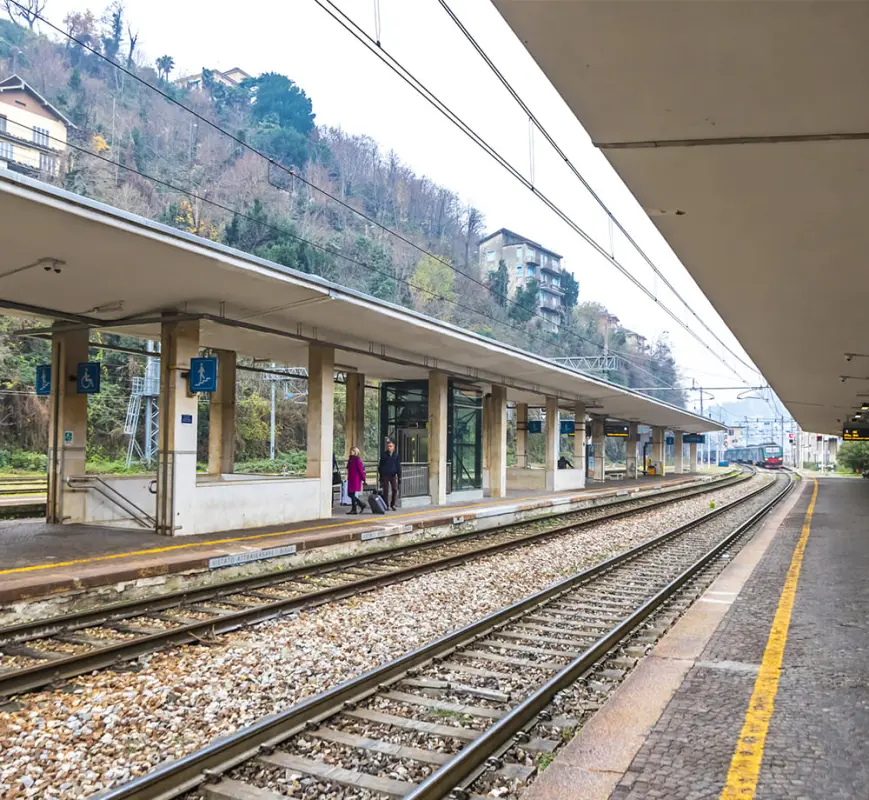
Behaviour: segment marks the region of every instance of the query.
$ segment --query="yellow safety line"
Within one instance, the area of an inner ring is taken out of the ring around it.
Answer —
[[[370,516],[363,519],[350,520],[290,530],[190,543],[92,557],[61,562],[46,563],[15,568],[0,570],[0,576],[4,575],[86,564],[123,558],[132,556],[151,555],[180,550],[268,538],[286,536],[353,525],[368,524],[373,521]],[[445,511],[455,512],[477,508],[524,502],[542,498],[538,495],[533,497],[509,498],[492,503],[492,501],[461,506],[445,506],[424,511],[390,515],[386,518],[391,520],[428,515]],[[582,494],[573,495],[578,499],[590,492],[582,489]]]
[[[812,479],[814,483],[813,492],[803,525],[801,535],[794,552],[771,629],[742,730],[733,756],[725,785],[720,800],[750,800],[754,798],[761,767],[766,738],[778,688],[784,652],[800,573],[819,487],[818,480]]]
[[[291,535],[355,525],[368,524],[373,520],[370,516],[360,519],[282,531],[198,542],[194,542],[157,548],[96,556],[68,561],[39,564],[0,570],[0,576],[5,575],[108,561],[134,556],[151,555],[181,550]],[[455,512],[477,508],[517,503],[541,499],[541,494],[532,497],[508,498],[494,502],[490,501],[462,506],[447,506],[430,509],[426,511],[393,515],[389,515],[388,519],[398,519],[428,515],[445,511]],[[569,496],[579,499],[595,491],[586,489]],[[567,492],[552,496],[566,496]]]

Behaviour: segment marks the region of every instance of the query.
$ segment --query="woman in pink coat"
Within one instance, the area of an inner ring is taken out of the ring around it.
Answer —
[[[361,491],[366,478],[365,468],[361,458],[359,449],[355,446],[350,448],[350,456],[347,465],[347,490],[352,503],[351,510],[347,513],[353,515],[360,513],[365,510],[365,505],[359,497]],[[357,513],[357,504],[359,510]]]

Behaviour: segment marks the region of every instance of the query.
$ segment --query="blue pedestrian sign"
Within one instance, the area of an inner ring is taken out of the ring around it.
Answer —
[[[575,421],[571,420],[560,420],[560,435],[571,435],[575,433]]]
[[[95,394],[100,392],[100,379],[101,375],[99,362],[83,362],[78,364],[77,375],[77,393],[82,394]]]
[[[217,358],[192,358],[190,363],[189,388],[191,393],[209,392],[213,392],[217,391]]]
[[[542,421],[538,420],[531,420],[527,422],[527,433],[542,433]]]
[[[51,394],[51,365],[38,365],[36,368],[36,394],[39,396],[46,396]]]
[[[674,445],[675,443],[675,437],[673,436],[666,436],[665,439],[665,444],[668,445]]]

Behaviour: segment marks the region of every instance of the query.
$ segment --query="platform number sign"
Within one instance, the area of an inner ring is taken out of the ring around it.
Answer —
[[[212,357],[210,358],[192,358],[190,363],[189,388],[191,393],[214,392],[217,390],[217,359]]]
[[[39,396],[47,396],[51,394],[51,365],[46,364],[36,366],[36,394]]]
[[[77,393],[82,394],[96,394],[100,392],[100,381],[101,375],[99,362],[83,362],[78,364],[77,373]]]

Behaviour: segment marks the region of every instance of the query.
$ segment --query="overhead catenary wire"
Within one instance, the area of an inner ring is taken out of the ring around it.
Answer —
[[[215,122],[107,56],[36,12],[35,17],[58,33],[156,93],[172,104],[180,108],[246,150],[251,152],[310,188],[329,198],[344,208],[425,255],[429,257],[482,288],[506,304],[522,306],[507,295],[497,292],[489,285],[460,270],[448,260],[421,246],[307,179],[296,171],[281,164],[243,139],[229,132]],[[367,263],[352,259],[345,255],[258,220],[250,220],[277,229],[286,235],[404,284],[419,291],[428,291],[394,275],[376,269]],[[518,331],[536,341],[540,338],[522,328],[504,322],[493,316],[429,292],[439,299],[453,303],[458,307],[480,315],[507,328]],[[243,213],[209,200],[187,190],[162,181],[167,187],[201,201],[248,219]],[[667,386],[665,381],[632,361],[626,354],[621,354],[625,361],[668,388],[679,390],[679,386]],[[568,328],[564,328],[561,332],[604,351],[604,345],[589,339]],[[161,180],[113,160],[102,158],[106,162],[156,182]],[[538,310],[532,310],[530,316],[549,322]],[[75,148],[101,159],[98,154],[83,148]],[[13,5],[24,8],[17,0],[9,0]]]
[[[651,292],[648,288],[553,201],[530,181],[511,163],[454,112],[382,46],[378,46],[369,34],[330,0],[312,0],[397,75],[440,112],[515,178],[527,188],[601,256],[666,313],[693,338],[741,380],[746,380],[728,363],[683,320]]]
[[[664,284],[682,304],[715,339],[722,347],[747,368],[761,375],[756,367],[746,362],[725,343],[682,296],[665,275],[623,225],[559,145],[475,38],[452,9],[446,0],[437,0],[441,6],[527,116],[531,124],[536,127],[607,216],[610,226],[615,225],[629,243]],[[610,234],[612,251],[612,235]]]
[[[523,328],[504,322],[485,312],[421,286],[347,255],[331,247],[300,236],[284,228],[262,220],[162,179],[72,142],[66,142],[67,146],[81,153],[96,158],[105,163],[130,172],[188,197],[267,228],[298,242],[334,256],[405,285],[409,288],[426,294],[432,297],[521,333],[534,341],[546,341]],[[669,385],[659,377],[637,365],[632,365],[662,384],[662,388],[678,390],[681,387]],[[272,313],[281,310],[283,306],[270,309],[262,313]],[[48,138],[60,142],[60,139],[49,134]],[[597,344],[588,340],[592,344]]]

